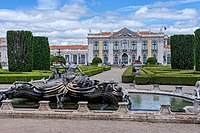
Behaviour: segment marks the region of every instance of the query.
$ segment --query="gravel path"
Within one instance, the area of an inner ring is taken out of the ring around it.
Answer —
[[[86,120],[88,121],[80,120],[60,120],[48,119],[44,120],[28,119],[0,119],[0,132],[5,133],[199,133],[200,127],[200,125],[190,124],[185,124],[163,123],[151,123],[141,122],[121,121],[115,121],[93,120]]]

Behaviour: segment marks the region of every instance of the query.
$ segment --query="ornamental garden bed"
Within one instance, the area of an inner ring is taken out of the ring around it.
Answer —
[[[125,81],[124,83],[132,83],[132,81],[128,79],[130,79],[130,77],[134,77],[135,83],[138,84],[144,85],[147,84],[153,84],[172,85],[190,85],[194,86],[196,82],[200,80],[200,71],[190,70],[172,69],[171,68],[170,64],[169,66],[154,66],[150,67],[146,66],[143,66],[141,70],[141,75],[137,76],[133,76],[135,75],[129,71],[126,70],[122,76],[122,82]],[[129,69],[131,68],[126,68]],[[127,76],[128,75],[130,76]]]
[[[4,69],[0,69],[0,84],[10,84],[16,81],[25,81],[27,82],[33,80],[31,79],[36,80],[38,80],[43,78],[47,79],[51,74],[51,71],[45,70],[34,70],[31,72],[9,72],[8,70]],[[111,69],[111,67],[107,66],[98,67],[96,66],[88,66],[84,65],[79,67],[81,68],[81,69],[86,75],[91,76]],[[63,69],[59,70],[62,71],[62,70]]]

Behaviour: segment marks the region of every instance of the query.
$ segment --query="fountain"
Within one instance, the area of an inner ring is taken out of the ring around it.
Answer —
[[[7,90],[3,91],[0,92],[0,99],[1,101],[6,99],[9,98],[9,99],[14,98],[26,98],[37,101],[41,101],[47,100],[52,101],[57,103],[57,108],[63,108],[63,104],[67,101],[75,102],[76,103],[80,101],[87,101],[93,103],[111,103],[116,105],[117,106],[119,101],[120,102],[130,102],[127,95],[122,87],[119,87],[115,81],[107,81],[101,82],[97,80],[91,80],[88,76],[84,74],[78,66],[78,65],[73,64],[69,64],[68,66],[61,64],[60,65],[56,64],[56,71],[52,71],[52,73],[49,77],[48,79],[34,80],[32,80],[29,82],[18,81],[14,82],[12,86],[10,86]],[[65,70],[61,72],[59,72],[59,68],[61,65]],[[75,72],[78,69],[80,73]]]

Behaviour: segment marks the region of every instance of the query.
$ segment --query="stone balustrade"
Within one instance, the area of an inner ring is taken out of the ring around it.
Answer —
[[[87,105],[89,103],[86,101],[79,101],[78,104],[79,106],[76,112],[87,113],[91,112],[90,111],[90,110]]]
[[[118,110],[115,112],[120,113],[128,113],[129,111],[128,107],[128,103],[126,102],[120,102],[118,103],[119,107]]]
[[[160,86],[159,88],[159,84],[153,84],[153,90],[156,91],[161,91]]]
[[[11,100],[4,100],[0,102],[2,102],[2,104],[0,110],[13,111],[14,110],[11,102],[13,101]]]
[[[176,86],[175,89],[174,94],[183,95],[184,93],[182,89],[184,87],[180,86]]]
[[[40,101],[39,104],[40,104],[38,110],[41,111],[51,111],[51,107],[50,109],[49,104],[50,101]]]
[[[0,118],[37,118],[42,119],[40,118],[63,119],[75,119],[96,120],[117,120],[136,121],[151,122],[182,123],[196,123],[200,124],[200,113],[172,113],[170,110],[170,104],[161,104],[161,106],[160,111],[156,113],[154,112],[130,112],[128,109],[128,103],[124,102],[120,102],[118,103],[119,107],[117,111],[94,111],[90,110],[87,105],[89,103],[85,101],[81,101],[80,100],[78,109],[73,111],[69,110],[61,109],[63,110],[51,109],[49,106],[49,101],[39,101],[40,105],[38,109],[37,110],[31,109],[21,109],[13,108],[11,102],[11,100],[4,100],[0,109]]]

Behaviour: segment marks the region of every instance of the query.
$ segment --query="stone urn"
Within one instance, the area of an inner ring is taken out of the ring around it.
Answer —
[[[134,74],[139,75],[140,75],[140,71],[142,64],[143,63],[139,60],[135,60],[133,64],[134,69],[135,67],[136,73]]]

